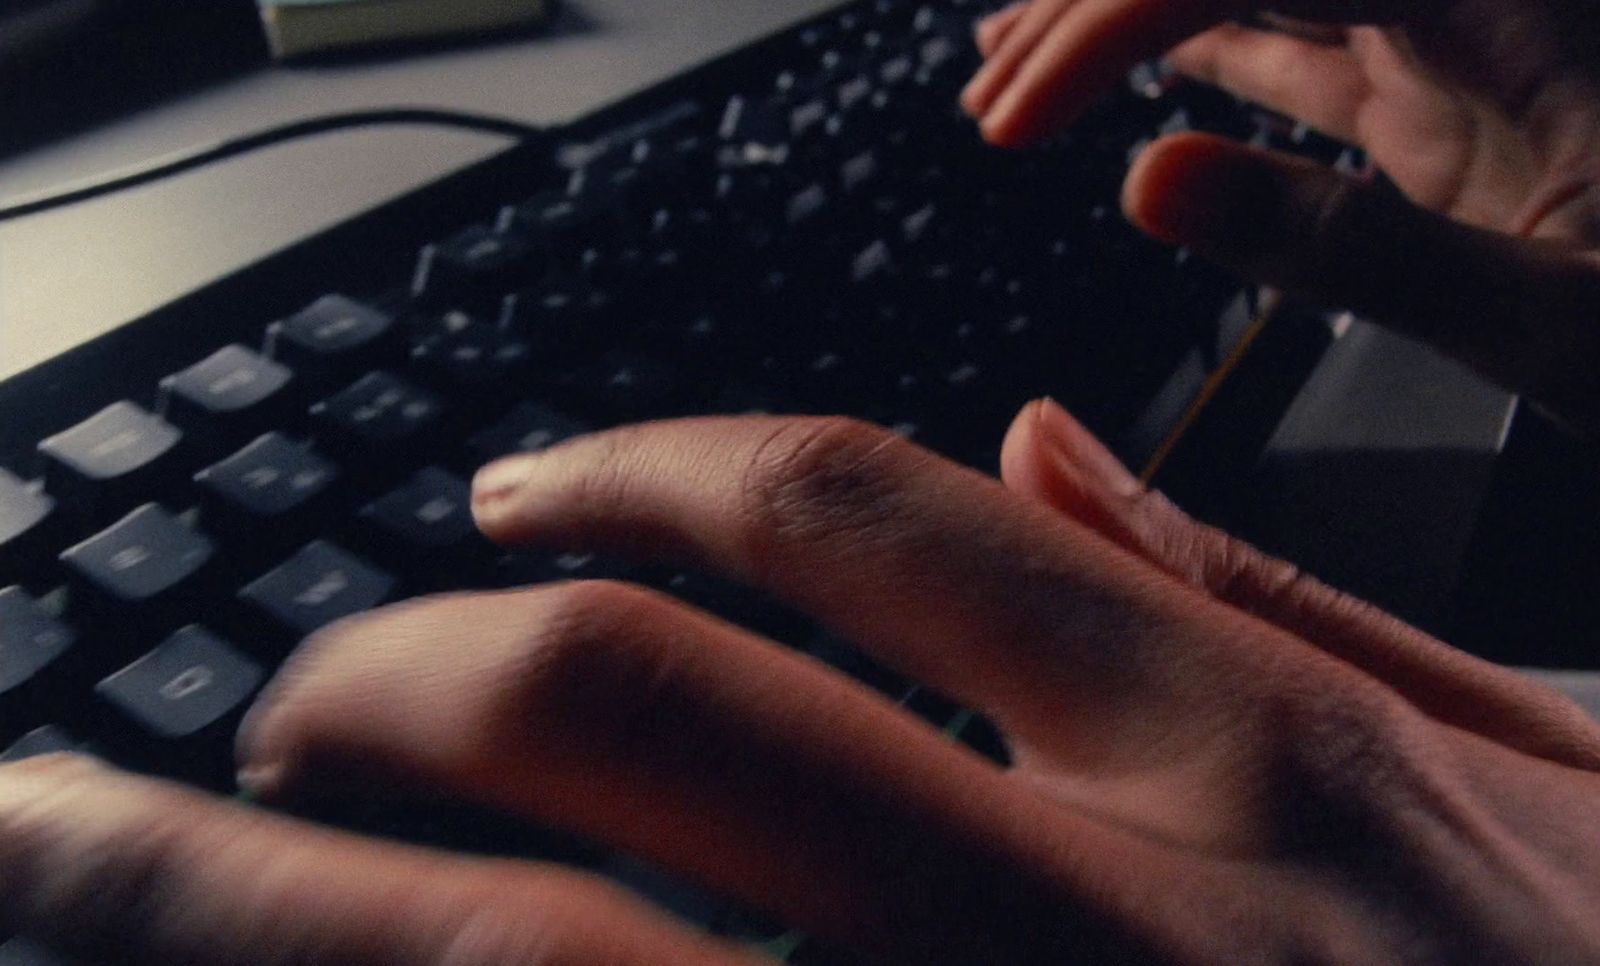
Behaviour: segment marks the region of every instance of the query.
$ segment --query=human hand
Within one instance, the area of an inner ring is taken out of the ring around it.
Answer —
[[[996,767],[828,668],[650,592],[611,582],[411,602],[329,628],[299,652],[248,720],[239,745],[249,784],[274,801],[331,785],[430,789],[605,839],[886,962],[951,963],[1167,958],[1192,961],[1587,960],[1599,956],[1600,731],[1563,698],[1507,671],[1473,660],[1188,520],[1137,484],[1059,408],[1036,403],[1019,416],[1004,449],[1007,488],[877,429],[846,421],[761,418],[680,421],[614,430],[490,468],[477,480],[476,511],[490,536],[691,562],[768,588],[895,666],[990,716],[1004,732],[1016,764]],[[354,839],[59,757],[0,768],[0,923],[161,963],[728,963],[749,961],[741,950],[692,934],[595,882],[553,867],[464,859]]]
[[[1512,388],[1527,392],[1582,429],[1600,431],[1600,190],[1600,26],[1588,4],[1570,0],[1296,0],[1272,5],[1235,0],[1034,0],[1009,7],[981,24],[977,38],[987,61],[962,96],[990,141],[1017,147],[1068,122],[1139,60],[1163,54],[1180,71],[1296,118],[1337,139],[1362,147],[1405,197],[1301,162],[1190,134],[1159,141],[1129,172],[1123,203],[1133,221],[1159,238],[1191,246],[1249,277],[1344,305],[1433,342]],[[1229,20],[1266,8],[1312,21],[1261,15],[1261,26],[1244,27]]]

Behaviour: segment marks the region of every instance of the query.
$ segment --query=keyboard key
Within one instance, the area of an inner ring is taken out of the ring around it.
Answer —
[[[282,421],[292,410],[293,399],[289,390],[294,374],[285,366],[240,345],[229,345],[190,367],[163,380],[162,387],[168,404],[167,413],[173,421],[192,431],[246,438]]]
[[[72,630],[41,608],[33,598],[19,588],[11,587],[0,591],[0,696],[19,686],[68,652],[77,641]]]
[[[490,427],[474,435],[468,442],[469,450],[479,463],[487,463],[505,456],[521,452],[536,452],[569,438],[587,432],[588,428],[581,423],[535,403],[522,403]]]
[[[52,711],[50,704],[55,686],[64,683],[56,672],[72,662],[78,637],[72,629],[39,606],[34,599],[20,589],[14,587],[0,590],[0,738],[47,720]]]
[[[500,409],[510,399],[525,393],[529,376],[527,370],[535,355],[532,345],[518,334],[453,310],[438,321],[432,334],[425,337],[412,349],[413,372],[422,380],[450,395],[457,408]]]
[[[431,465],[419,471],[403,486],[379,498],[361,511],[362,517],[385,537],[388,543],[400,550],[419,551],[446,551],[459,549],[473,540],[477,533],[471,510],[471,487],[466,481]]]
[[[155,736],[172,739],[193,735],[241,708],[264,680],[264,670],[207,629],[193,625],[181,629],[138,660],[102,681],[95,691],[126,718]]]
[[[57,753],[81,751],[81,744],[66,731],[56,726],[48,725],[36,729],[24,735],[10,746],[0,753],[0,763],[19,761],[28,758]],[[0,965],[7,961],[0,956]]]
[[[214,549],[209,539],[185,525],[156,504],[147,504],[90,539],[65,551],[61,558],[70,568],[108,593],[127,601],[144,599],[163,593],[192,575],[210,559]]]
[[[315,540],[277,568],[244,588],[239,597],[272,618],[278,625],[297,636],[304,636],[331,622],[375,607],[389,599],[398,584],[395,577],[330,542]]]
[[[0,582],[13,580],[24,581],[38,575],[40,561],[47,556],[47,549],[60,530],[60,518],[54,498],[44,492],[29,485],[4,469],[0,469]]]
[[[340,478],[339,469],[304,445],[277,433],[267,433],[223,461],[200,471],[195,478],[201,489],[205,517],[212,532],[250,531],[261,525],[282,526],[285,518],[317,507]]]
[[[459,308],[483,308],[496,306],[504,294],[527,286],[536,280],[538,267],[532,246],[517,234],[501,232],[479,225],[472,226],[431,248],[421,292],[416,292],[435,304]]]
[[[9,588],[0,592],[0,745],[24,731],[56,717],[61,710],[60,699],[77,681],[82,655],[75,631],[55,617],[19,588]]]
[[[574,265],[582,251],[610,234],[610,225],[605,211],[582,199],[575,198],[561,192],[552,191],[541,194],[514,209],[512,216],[514,223],[531,238],[531,243],[543,247],[557,263],[569,266]]]
[[[441,423],[444,408],[438,397],[386,372],[379,371],[368,374],[312,409],[322,429],[334,443],[334,452],[349,448],[391,462],[398,458],[417,455],[414,449],[408,452],[397,447],[414,447],[425,442]]]
[[[129,401],[117,402],[81,423],[38,444],[47,462],[47,488],[80,514],[102,519],[135,503],[172,497],[168,488],[177,478],[172,453],[184,438],[180,429]]]
[[[302,369],[319,378],[329,380],[388,361],[400,354],[397,326],[392,315],[342,295],[325,295],[294,316],[273,323],[268,329],[268,341],[274,355],[293,368]]]

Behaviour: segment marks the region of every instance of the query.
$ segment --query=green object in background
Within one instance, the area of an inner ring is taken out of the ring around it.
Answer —
[[[475,34],[535,25],[544,20],[548,7],[546,0],[257,0],[272,55],[281,59],[380,45],[386,43]]]

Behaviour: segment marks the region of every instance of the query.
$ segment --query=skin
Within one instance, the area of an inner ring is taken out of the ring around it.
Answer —
[[[977,36],[987,62],[963,92],[962,102],[994,144],[1020,147],[1069,122],[1137,59],[1166,54],[1173,66],[1363,148],[1398,193],[1287,158],[1196,135],[1166,138],[1144,154],[1125,182],[1124,206],[1133,222],[1159,238],[1192,247],[1246,276],[1353,309],[1433,343],[1513,389],[1526,393],[1582,432],[1600,431],[1600,380],[1593,379],[1593,362],[1600,354],[1600,103],[1600,23],[1589,0],[1511,3],[1500,0],[1300,0],[1271,7],[1303,19],[1269,18],[1278,31],[1239,26],[1231,19],[1257,14],[1258,5],[1235,0],[1036,0],[1008,8],[981,25]]]
[[[1474,659],[1191,519],[1137,481],[1059,406],[1040,400],[1022,410],[1004,441],[1001,482],[950,464],[880,429],[842,419],[699,419],[617,429],[487,467],[474,483],[479,526],[500,543],[578,548],[702,567],[759,586],[807,611],[878,658],[992,718],[1015,757],[1005,769],[948,742],[911,715],[812,660],[639,587],[600,581],[414,601],[337,624],[308,641],[263,696],[240,734],[241,782],[269,801],[330,794],[441,792],[607,840],[881,962],[1336,961],[1588,962],[1600,958],[1600,728],[1566,699],[1523,677]],[[1568,370],[1592,337],[1589,185],[1553,190],[1582,169],[1550,160],[1586,126],[1586,69],[1561,55],[1562,32],[1538,33],[1580,5],[1300,3],[1290,37],[1216,25],[1243,9],[1192,0],[1035,0],[979,27],[989,63],[965,98],[993,140],[1017,144],[1071,118],[1089,91],[1175,43],[1178,65],[1357,140],[1389,169],[1404,198],[1298,163],[1192,135],[1156,144],[1131,171],[1125,202],[1136,223],[1261,278],[1335,296],[1429,337],[1543,399],[1578,426],[1594,425],[1593,388]],[[746,951],[690,932],[602,882],[550,865],[467,858],[361,839],[60,756],[0,768],[0,922],[101,958],[151,963],[714,964],[752,962]],[[1546,37],[1550,47],[1479,45],[1459,26],[1492,12],[1509,35]],[[1439,99],[1505,121],[1439,129]]]

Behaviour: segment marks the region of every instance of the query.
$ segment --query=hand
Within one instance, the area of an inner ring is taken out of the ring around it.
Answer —
[[[1005,487],[876,429],[846,421],[765,418],[679,421],[615,430],[489,468],[476,481],[476,513],[490,536],[692,562],[770,589],[895,666],[990,716],[1004,732],[1016,765],[995,767],[827,667],[653,593],[618,583],[579,583],[407,603],[324,630],[295,657],[248,720],[239,744],[248,784],[273,801],[328,787],[427,788],[605,839],[885,962],[1018,963],[1172,958],[1195,961],[1590,960],[1600,955],[1599,729],[1559,695],[1461,654],[1190,521],[1141,487],[1060,408],[1036,403],[1022,412],[1005,443]],[[368,842],[58,757],[0,768],[0,923],[158,963],[748,963],[743,951],[691,933],[598,883],[557,868],[460,858]]]
[[[1139,60],[1164,54],[1178,70],[1289,115],[1364,150],[1405,197],[1299,162],[1192,135],[1166,139],[1144,155],[1129,174],[1123,201],[1132,220],[1160,238],[1194,247],[1247,276],[1353,308],[1434,343],[1509,386],[1529,393],[1583,429],[1600,429],[1600,260],[1600,26],[1588,4],[1569,0],[1306,0],[1274,4],[1213,0],[1034,0],[1012,6],[982,23],[977,37],[987,61],[963,94],[963,102],[995,143],[1020,146],[1069,121]],[[1267,7],[1312,21],[1261,15],[1251,28],[1228,20]]]

